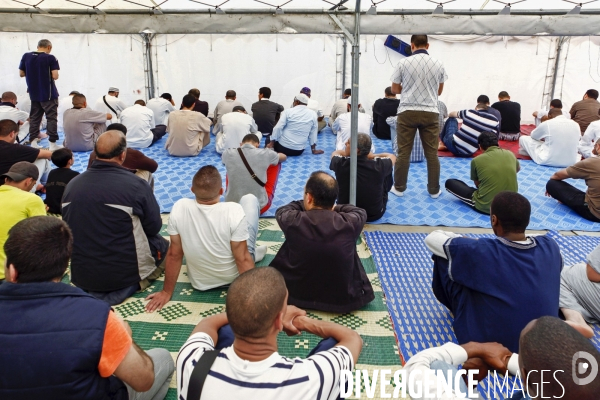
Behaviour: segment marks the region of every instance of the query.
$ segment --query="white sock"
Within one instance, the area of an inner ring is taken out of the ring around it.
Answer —
[[[267,250],[267,246],[266,245],[262,245],[260,246],[256,246],[255,250],[254,259],[255,257],[255,262],[259,262],[262,261],[266,254]]]

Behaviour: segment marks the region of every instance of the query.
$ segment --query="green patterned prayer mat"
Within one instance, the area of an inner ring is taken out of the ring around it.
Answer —
[[[118,315],[129,322],[133,332],[133,339],[144,350],[158,347],[168,349],[175,360],[179,350],[201,318],[224,312],[227,288],[218,288],[202,292],[194,289],[189,282],[184,258],[184,264],[181,270],[172,299],[160,312],[146,313],[144,309],[146,295],[162,290],[164,277],[160,278],[144,291],[135,295],[114,308]],[[355,369],[368,370],[371,377],[373,369],[395,371],[401,367],[397,343],[372,255],[361,237],[357,243],[358,253],[375,292],[375,299],[362,309],[348,314],[337,314],[307,310],[310,317],[333,322],[349,327],[360,334],[364,342],[363,349]],[[284,236],[274,219],[261,219],[259,223],[258,244],[268,246],[267,255],[257,266],[268,266],[285,240]],[[279,354],[289,357],[306,357],[308,353],[322,339],[306,332],[298,336],[289,337],[282,332],[278,338]],[[176,377],[174,374],[166,399],[177,400]],[[367,398],[363,382],[360,398]],[[160,234],[168,237],[165,224]],[[387,393],[393,392],[393,385],[388,385]],[[375,397],[379,399],[379,379]],[[163,222],[167,223],[168,215],[163,215]]]

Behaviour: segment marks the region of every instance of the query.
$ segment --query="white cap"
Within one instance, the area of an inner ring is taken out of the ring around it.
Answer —
[[[296,100],[301,103],[305,105],[307,105],[309,101],[309,97],[304,94],[300,93],[295,96],[295,100]]]

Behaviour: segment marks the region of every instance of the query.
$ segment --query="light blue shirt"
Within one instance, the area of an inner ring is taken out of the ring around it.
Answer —
[[[305,149],[308,138],[311,146],[316,144],[318,131],[317,113],[303,105],[298,105],[289,109],[283,111],[277,124],[273,130],[271,140],[276,141],[282,146],[292,150],[301,150]]]

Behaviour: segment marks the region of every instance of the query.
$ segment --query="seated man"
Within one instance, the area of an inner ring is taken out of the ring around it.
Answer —
[[[44,201],[48,208],[48,213],[58,215],[62,214],[62,198],[67,185],[75,177],[80,173],[71,169],[74,162],[73,152],[68,148],[62,148],[53,152],[51,160],[57,168],[51,170],[49,174],[45,190],[46,197]]]
[[[51,169],[49,159],[51,158],[52,152],[48,150],[40,149],[15,143],[19,132],[19,125],[11,120],[7,119],[5,120],[0,120],[0,174],[6,173],[16,163],[22,161],[26,161],[34,164],[38,169],[37,182],[30,191],[34,192],[46,183],[47,177]]]
[[[582,100],[574,103],[570,111],[571,118],[579,124],[581,133],[583,135],[587,128],[592,122],[600,120],[600,102],[597,100],[599,96],[599,92],[594,89],[589,89],[584,95]]]
[[[317,100],[311,99],[311,89],[307,87],[301,88],[300,94],[306,95],[309,100],[308,100],[307,104],[307,108],[314,111],[317,115],[318,133],[327,125],[324,119],[324,115],[322,110]],[[294,105],[291,106],[294,107]]]
[[[151,301],[145,306],[148,311],[160,310],[170,299],[173,293],[182,263],[185,254],[188,276],[193,288],[203,291],[230,284],[236,277],[253,268],[266,254],[266,246],[256,246],[256,239],[258,231],[259,205],[257,198],[251,194],[243,196],[238,203],[218,201],[223,192],[221,175],[214,166],[208,165],[199,169],[194,176],[191,189],[195,196],[194,199],[183,198],[176,202],[170,214],[167,230],[170,236],[171,244],[167,257],[164,287],[162,291],[148,296]]]
[[[175,368],[169,350],[157,348],[144,352],[132,339],[131,328],[112,311],[109,305],[85,293],[80,289],[60,282],[67,269],[74,239],[66,223],[55,217],[39,216],[21,221],[12,228],[5,246],[7,258],[7,284],[0,285],[0,334],[5,345],[0,350],[0,399],[31,399],[38,398],[71,400],[88,399],[163,399],[167,392]],[[16,367],[17,360],[28,368]],[[43,256],[34,250],[43,248]]]
[[[488,96],[486,95],[480,95],[477,99],[478,108],[482,109],[486,112],[495,116],[499,123],[499,128],[501,125],[502,117],[499,111],[496,109],[490,106],[490,101]]]
[[[217,154],[222,154],[227,149],[238,148],[243,139],[247,134],[252,133],[256,135],[259,140],[262,138],[261,132],[258,131],[256,123],[252,117],[248,115],[243,106],[235,106],[232,112],[225,114],[221,117],[221,122],[216,126],[216,130],[219,132],[216,137],[216,142],[215,146]]]
[[[135,175],[148,182],[153,189],[154,187],[154,180],[153,175],[158,168],[158,163],[154,160],[148,157],[140,151],[127,147],[125,160],[121,166],[135,173]],[[108,130],[116,130],[122,132],[125,136],[128,130],[123,124],[115,123],[107,127]],[[88,162],[87,169],[91,168],[93,161],[97,159],[95,151],[91,152]]]
[[[500,112],[501,116],[500,127],[500,135],[498,139],[508,141],[515,141],[519,140],[520,134],[521,108],[520,104],[510,100],[510,95],[505,91],[501,91],[498,96],[499,101],[493,104],[492,107]]]
[[[329,125],[332,126],[336,119],[339,115],[344,114],[348,112],[347,108],[347,104],[348,104],[347,100],[351,95],[351,89],[349,88],[344,90],[343,94],[341,99],[337,100],[332,107],[330,114],[329,121]]]
[[[388,125],[386,121],[388,117],[396,117],[400,100],[396,98],[396,95],[392,93],[391,87],[387,87],[385,90],[385,94],[384,98],[376,100],[373,106],[373,134],[380,139],[391,140],[391,133]]]
[[[112,119],[106,121],[108,126],[111,121],[116,123],[121,121],[119,119],[122,111],[126,109],[127,107],[123,101],[118,98],[119,94],[119,89],[115,87],[110,87],[108,90],[108,94],[101,97],[97,100],[93,108],[95,110],[106,114],[109,113],[112,115]]]
[[[64,121],[63,117],[65,112],[73,107],[73,96],[81,93],[77,91],[70,91],[69,95],[59,100],[57,111],[57,120],[58,132],[64,132]]]
[[[336,142],[336,150],[344,150],[346,146],[346,142],[351,138],[351,115],[350,111],[351,107],[351,97],[347,97],[347,113],[339,115],[335,122],[333,124],[332,129],[333,133],[337,135]],[[365,113],[358,113],[358,132],[371,135],[373,124],[372,117]],[[371,149],[371,153],[375,151],[374,144]]]
[[[276,215],[277,221],[284,234],[286,239],[271,264],[275,268],[283,274],[289,291],[288,303],[301,307],[337,313],[344,313],[356,310],[371,302],[374,298],[374,293],[356,250],[356,242],[368,217],[365,210],[351,205],[335,205],[339,190],[335,179],[323,171],[312,172],[305,186],[304,199],[278,208]]]
[[[454,314],[453,327],[459,344],[471,342],[498,342],[514,352],[518,350],[519,332],[533,319],[545,316],[558,316],[561,271],[563,263],[559,248],[555,241],[547,235],[527,236],[525,231],[530,219],[531,206],[528,200],[520,194],[512,192],[500,192],[494,199],[491,206],[491,225],[496,237],[474,239],[441,230],[434,231],[426,237],[425,244],[433,254],[434,264],[432,288],[436,298]]]
[[[15,164],[6,172],[0,176],[0,208],[2,211],[0,214],[0,265],[4,265],[5,259],[4,245],[7,239],[9,231],[15,224],[24,219],[35,216],[46,215],[46,207],[40,197],[30,192],[33,187],[35,187],[38,176],[38,170],[34,164],[24,161]],[[4,272],[4,267],[0,271],[0,283],[5,279]]]
[[[201,389],[202,399],[240,399],[333,400],[339,398],[342,371],[352,372],[362,349],[362,339],[355,331],[335,323],[309,318],[303,310],[287,305],[287,294],[285,282],[280,273],[271,267],[252,269],[235,279],[228,290],[226,300],[226,314],[219,314],[202,319],[192,332],[191,336],[182,347],[177,358],[177,398],[181,400],[192,400],[191,393],[195,392],[199,398]],[[283,330],[290,336],[307,332],[323,338],[309,354],[306,360],[281,356],[277,351],[277,335]],[[211,369],[200,376],[196,375],[197,365],[205,365]],[[202,389],[197,386],[200,380],[204,382]],[[211,356],[210,352],[216,349],[218,353]]]
[[[587,337],[591,339],[594,335],[593,329],[587,325],[600,323],[600,244],[587,256],[587,263],[578,263],[563,269],[561,276],[560,309],[565,318],[566,322],[570,324],[577,329]]]
[[[157,125],[167,125],[168,121],[169,115],[172,111],[175,111],[174,102],[170,93],[163,93],[160,97],[149,100],[146,106],[153,111],[155,119]]]
[[[19,133],[17,139],[18,143],[24,142],[29,132],[29,113],[19,109],[16,107],[17,103],[17,97],[15,93],[11,92],[4,92],[0,100],[0,121],[7,119],[11,120],[19,125]]]
[[[193,111],[196,99],[194,96],[187,94],[182,101],[182,110],[172,112],[169,117],[167,130],[169,134],[165,147],[171,156],[179,156],[183,157],[192,156],[197,156],[203,148],[210,143],[210,131],[211,121],[201,113]]]
[[[459,376],[458,365],[463,364],[462,369],[474,372],[476,379],[481,380],[490,372],[495,371],[501,374],[507,372],[522,380],[511,387],[497,374],[495,378],[489,377],[488,386],[509,395],[511,399],[518,400],[536,398],[565,398],[583,400],[596,400],[600,389],[600,379],[592,379],[584,385],[582,381],[582,371],[586,371],[590,362],[600,363],[600,354],[593,344],[574,329],[555,317],[546,316],[532,321],[520,333],[519,354],[513,353],[498,343],[467,343],[459,346],[453,343],[447,343],[442,346],[424,350],[411,357],[404,367],[408,384],[411,388],[406,391],[423,394],[423,396],[411,396],[414,400],[424,398],[444,400],[466,398],[469,389],[463,379],[454,379]],[[443,381],[450,375],[451,382],[450,389],[440,387],[439,373],[443,374]],[[573,358],[580,352],[587,354],[590,358]],[[437,397],[440,389],[442,396]]]
[[[244,195],[252,194],[258,198],[261,215],[271,207],[282,163],[288,158],[285,154],[274,152],[271,148],[260,149],[258,137],[253,134],[248,134],[242,140],[239,148],[235,149],[231,148],[223,152],[222,161],[227,171],[227,189],[225,193],[225,202],[239,202]],[[239,152],[243,152],[244,160]]]
[[[213,123],[215,126],[220,123],[220,120],[223,115],[232,112],[235,106],[240,106],[244,107],[242,103],[236,100],[237,95],[234,90],[228,90],[226,93],[225,99],[220,101],[215,108],[213,115]],[[216,130],[212,133],[216,135],[218,133]]]
[[[307,140],[309,141],[311,148],[313,154],[323,154],[324,150],[317,150],[316,146],[318,130],[317,114],[306,106],[309,100],[305,94],[300,94],[295,97],[293,107],[282,112],[279,120],[273,131],[271,141],[268,146],[275,149],[276,152],[284,154],[288,156],[299,156],[304,152]]]
[[[578,152],[585,158],[595,157],[596,155],[592,153],[596,142],[600,139],[600,121],[595,121],[590,123],[584,133],[580,140],[578,147]]]
[[[145,148],[149,147],[162,138],[167,133],[167,128],[165,125],[157,124],[152,110],[146,106],[145,100],[137,100],[134,105],[123,110],[120,115],[120,122],[127,127],[127,147],[138,148]]]
[[[572,209],[580,216],[592,222],[600,222],[600,158],[596,157],[587,158],[555,173],[551,176],[546,186],[546,196],[551,197],[568,207]],[[584,179],[588,189],[584,192],[564,181],[569,178],[574,179]],[[598,155],[600,151],[600,142],[596,142],[593,151],[593,155]]]
[[[550,110],[554,109],[558,109],[561,111],[562,115],[569,119],[571,118],[570,113],[564,110],[562,102],[560,99],[553,99],[550,103],[548,111],[544,108],[538,111],[535,111],[532,115],[535,119],[535,123],[536,127],[547,120],[548,120],[548,114]]]
[[[396,159],[394,155],[388,153],[376,154],[371,153],[372,142],[370,136],[364,133],[358,133],[357,144],[357,171],[356,194],[356,206],[365,210],[367,214],[367,223],[380,219],[384,214],[386,210],[389,191],[393,184],[392,172]],[[331,158],[330,169],[335,172],[336,178],[339,185],[339,193],[337,199],[337,204],[349,204],[350,182],[350,143],[348,139],[345,149],[333,152]]]
[[[201,94],[199,89],[195,88],[189,90],[188,94],[194,96],[195,100],[193,109],[191,110],[193,111],[201,113],[206,117],[208,117],[209,107],[209,106],[208,102],[202,101],[199,99],[200,95]],[[180,108],[180,110],[183,109],[183,104]]]
[[[80,151],[84,152],[93,150],[96,139],[106,130],[106,121],[112,119],[111,113],[104,113],[87,108],[86,96],[79,94],[75,94],[72,99],[73,108],[66,110],[63,117],[64,140],[63,145],[73,151]]]
[[[121,166],[126,156],[126,136],[117,130],[110,130],[100,136],[95,147],[96,159],[89,169],[70,181],[64,193],[62,203],[62,216],[72,229],[74,238],[73,255],[71,261],[71,279],[73,284],[112,305],[119,304],[136,292],[145,289],[164,272],[164,260],[170,243],[158,234],[163,226],[159,206],[148,183]]]
[[[440,150],[448,150],[458,157],[472,157],[475,152],[479,149],[478,139],[482,132],[492,132],[499,136],[499,122],[495,116],[487,112],[488,108],[483,105],[478,104],[474,109],[467,109],[456,112],[456,111],[449,113],[449,118],[445,123],[442,131],[440,134]],[[458,118],[463,121],[459,128]]]
[[[274,127],[279,119],[280,115],[284,110],[283,106],[277,103],[270,101],[271,93],[271,89],[267,87],[260,87],[258,95],[259,101],[252,104],[251,110],[253,119],[256,121],[258,131],[260,131],[265,138],[265,144],[268,144]]]
[[[479,146],[484,153],[474,158],[471,162],[471,178],[474,182],[475,188],[469,186],[459,179],[448,179],[445,184],[447,191],[477,211],[486,214],[490,214],[490,205],[495,196],[502,191],[518,191],[517,173],[521,170],[519,162],[511,151],[499,148],[497,135],[493,132],[482,132],[478,138]]]
[[[520,149],[518,153],[530,156],[535,163],[542,165],[557,167],[566,167],[571,165],[578,161],[578,147],[581,136],[579,126],[577,123],[563,116],[562,111],[557,108],[552,108],[548,114],[548,119],[532,131],[531,136],[522,136],[519,140]]]

